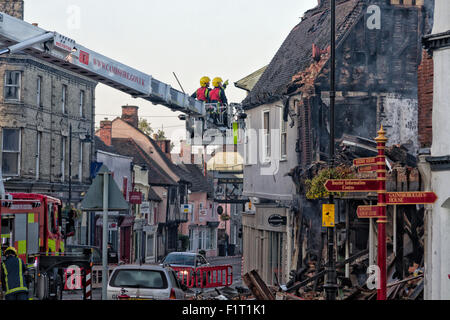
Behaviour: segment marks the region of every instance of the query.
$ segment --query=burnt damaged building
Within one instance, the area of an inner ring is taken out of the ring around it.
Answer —
[[[243,103],[247,114],[246,125],[247,138],[243,147],[245,156],[244,179],[244,194],[252,200],[252,208],[243,214],[244,272],[256,269],[268,284],[289,282],[291,270],[301,270],[311,259],[321,265],[324,245],[320,200],[307,200],[304,181],[315,176],[320,169],[326,167],[329,153],[329,120],[330,18],[329,1],[319,1],[318,5],[305,13],[300,22],[292,30]],[[422,59],[421,37],[429,31],[433,6],[422,0],[338,0],[336,11],[336,87],[337,91],[335,111],[336,163],[350,165],[353,158],[375,156],[376,150],[373,141],[380,126],[384,127],[387,133],[390,164],[387,184],[389,191],[421,190],[421,183],[416,166],[416,157],[420,147],[418,139],[418,67]],[[356,207],[376,199],[376,195],[365,194],[359,198],[338,199],[336,213],[338,256],[344,258],[368,249],[376,231],[371,229],[368,219],[357,219]],[[403,250],[403,230],[400,237],[397,233],[397,215],[409,217],[409,227],[419,225],[422,221],[416,221],[416,206],[411,206],[399,214],[390,209],[389,237],[394,246],[391,251]],[[398,274],[404,274],[404,255],[402,251],[395,270]],[[277,225],[269,224],[269,218],[274,215],[285,217],[284,223]],[[420,244],[416,240],[408,242],[407,252],[413,252]],[[419,263],[424,258],[420,255],[411,259]],[[369,265],[377,259],[373,255],[369,257]]]

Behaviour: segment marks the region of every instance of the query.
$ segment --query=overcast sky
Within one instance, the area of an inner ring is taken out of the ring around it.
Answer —
[[[269,63],[290,31],[299,21],[304,12],[317,4],[317,0],[232,0],[212,1],[188,0],[25,0],[25,21],[32,23],[37,22],[41,28],[58,32],[97,52],[150,75],[181,90],[173,74],[175,72],[186,92],[192,94],[199,86],[199,79],[204,75],[208,75],[211,79],[219,75],[224,81],[229,79],[230,85],[226,91],[229,102],[241,102],[247,93],[232,84]],[[120,115],[122,104],[139,105],[139,115],[146,118],[155,129],[163,127],[169,137],[183,129],[185,124],[177,119],[177,114],[162,106],[156,106],[142,99],[135,99],[112,88],[99,84],[96,91],[96,124],[105,117],[112,119]]]

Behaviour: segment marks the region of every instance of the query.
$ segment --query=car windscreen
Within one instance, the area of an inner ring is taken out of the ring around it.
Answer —
[[[68,246],[65,248],[65,252],[67,253],[78,254],[83,254],[85,251],[86,250],[90,248],[86,247],[82,247]],[[101,263],[102,259],[102,258],[98,249],[93,248],[93,262],[96,263]]]
[[[109,286],[116,287],[146,288],[151,289],[166,289],[168,286],[167,279],[164,272],[155,270],[128,269],[115,270],[115,271]]]
[[[193,255],[187,255],[173,254],[169,254],[165,259],[163,262],[163,263],[171,265],[171,264],[178,265],[185,265],[194,266],[195,256]]]

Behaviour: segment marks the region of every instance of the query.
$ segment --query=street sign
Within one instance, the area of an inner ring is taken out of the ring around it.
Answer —
[[[134,204],[141,204],[142,202],[142,192],[138,192],[133,191],[129,192],[129,203]]]
[[[362,158],[354,159],[353,161],[353,165],[356,166],[363,166],[375,164],[377,163],[377,157],[371,157],[367,158]]]
[[[322,209],[322,226],[325,227],[334,227],[335,225],[335,208],[334,204],[323,204]]]
[[[368,165],[366,166],[362,166],[358,167],[358,172],[373,172],[378,170],[378,165]]]
[[[379,185],[378,180],[362,179],[348,179],[344,180],[327,180],[325,184],[325,188],[330,192],[361,192],[378,191]]]
[[[150,214],[150,202],[148,201],[142,201],[140,208],[141,214]]]
[[[380,207],[376,206],[358,206],[357,209],[357,214],[358,218],[377,218],[379,217],[378,208]]]
[[[277,226],[286,225],[287,218],[279,215],[277,214],[272,214],[268,219],[268,223],[272,226]]]
[[[387,192],[386,195],[386,203],[389,205],[396,205],[425,204],[431,204],[435,203],[437,199],[437,195],[433,192]]]
[[[193,204],[182,204],[181,207],[181,213],[184,213],[189,214],[193,213]]]

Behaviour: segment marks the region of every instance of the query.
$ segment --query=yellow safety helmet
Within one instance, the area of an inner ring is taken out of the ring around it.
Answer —
[[[17,257],[17,250],[13,247],[9,246],[11,247],[6,248],[5,252],[5,256],[6,255],[8,251],[12,251]]]
[[[223,80],[219,77],[217,77],[213,79],[212,83],[214,87],[218,87],[221,85],[219,84],[223,82]]]
[[[200,79],[200,83],[201,87],[206,87],[210,82],[210,78],[206,76],[205,76]]]

